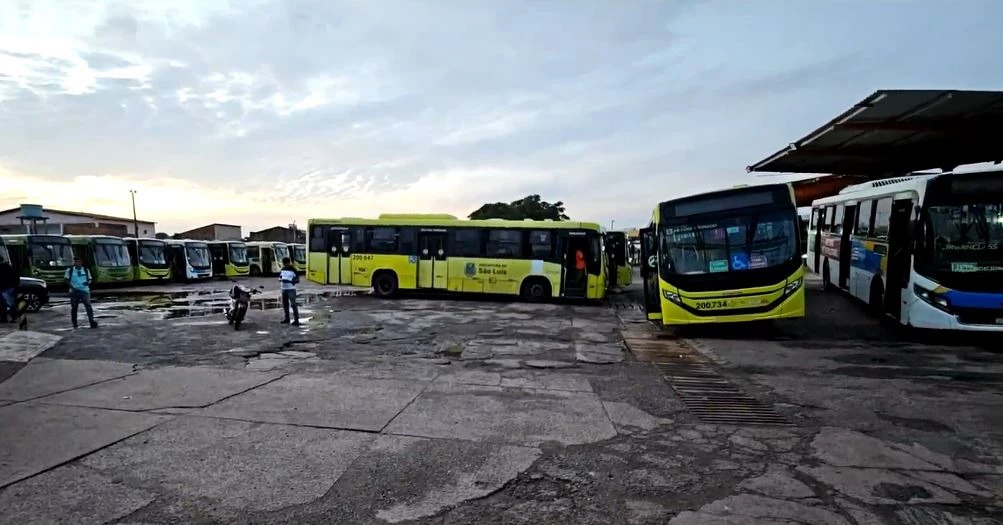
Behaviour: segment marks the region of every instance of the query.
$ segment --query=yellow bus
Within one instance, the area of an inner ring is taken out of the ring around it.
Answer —
[[[450,215],[397,215],[385,214],[376,219],[309,219],[308,264],[307,279],[320,284],[338,284],[372,288],[378,297],[391,297],[401,290],[437,290],[453,292],[519,295],[533,301],[556,297],[594,299],[605,298],[605,258],[599,224],[576,222],[489,220],[460,220]]]
[[[803,277],[806,270],[801,253],[797,211],[792,187],[788,183],[736,188],[662,202],[654,209],[651,225],[641,230],[642,271],[646,311],[649,319],[667,325],[753,321],[786,318],[800,318],[805,316]]]
[[[212,276],[218,278],[227,278],[249,276],[250,268],[246,243],[239,241],[207,241],[212,263]]]
[[[288,247],[289,255],[297,273],[302,274],[306,273],[307,266],[306,245],[298,243],[287,244]]]
[[[141,282],[169,282],[172,277],[171,267],[167,257],[167,246],[164,240],[144,238],[124,238],[123,240],[129,252],[133,270],[134,280]]]

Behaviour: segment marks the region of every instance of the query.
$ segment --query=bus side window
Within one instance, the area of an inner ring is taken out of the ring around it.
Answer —
[[[399,240],[398,253],[412,255],[417,253],[416,238],[416,228],[410,228],[402,227],[399,231]]]
[[[869,237],[871,233],[871,225],[873,222],[873,200],[861,201],[857,208],[858,211],[855,231],[854,234],[864,237]]]
[[[398,239],[396,228],[388,227],[375,227],[366,229],[367,251],[375,253],[394,253],[397,251]]]
[[[875,209],[875,214],[873,232],[873,236],[884,241],[888,239],[889,226],[892,209],[892,197],[887,197],[878,200]]]
[[[833,233],[838,235],[842,233],[844,214],[845,213],[843,204],[838,204],[835,208],[834,212],[832,214],[832,219],[830,222],[830,231]]]
[[[324,229],[325,228],[321,226],[316,225],[311,227],[310,230],[309,251],[322,253],[327,252],[326,239]],[[248,249],[248,256],[250,256],[250,249]]]
[[[549,259],[553,253],[553,236],[550,231],[537,230],[529,231],[530,256],[535,259]]]
[[[818,221],[820,212],[820,208],[813,208],[811,214],[810,225],[810,229],[815,230],[818,226]]]
[[[489,256],[506,257],[516,257],[520,256],[522,242],[521,238],[522,234],[520,230],[488,230],[488,236],[487,253]]]
[[[455,255],[463,257],[478,257],[483,256],[481,231],[473,228],[459,228],[454,231],[454,251]]]

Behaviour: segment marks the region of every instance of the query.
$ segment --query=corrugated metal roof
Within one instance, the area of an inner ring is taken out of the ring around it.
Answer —
[[[751,172],[841,174],[880,177],[896,175],[919,170],[940,168],[950,170],[959,165],[1003,161],[1003,91],[909,90],[879,90],[820,128],[767,158],[746,168]]]

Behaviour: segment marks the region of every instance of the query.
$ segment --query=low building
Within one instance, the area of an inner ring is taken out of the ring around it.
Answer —
[[[215,240],[228,241],[238,241],[242,240],[242,231],[240,226],[216,223],[179,233],[178,237],[186,239],[202,240],[209,241]]]
[[[287,227],[274,227],[259,231],[249,233],[248,241],[259,241],[278,242],[306,244],[306,235],[305,231],[297,228]]]
[[[67,234],[98,234],[124,237],[129,236],[152,237],[156,234],[155,223],[147,221],[134,221],[130,218],[117,217],[99,214],[50,209],[44,209],[35,205],[34,209],[41,215],[24,216],[25,207],[13,208],[0,211],[0,234],[20,234],[29,233],[62,235]]]

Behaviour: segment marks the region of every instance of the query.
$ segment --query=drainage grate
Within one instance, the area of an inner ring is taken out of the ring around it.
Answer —
[[[664,339],[652,334],[629,333],[625,330],[624,341],[638,360],[651,362],[667,381],[691,412],[702,422],[737,425],[793,425],[790,421],[770,407],[744,392],[717,372],[705,358],[678,340]]]

